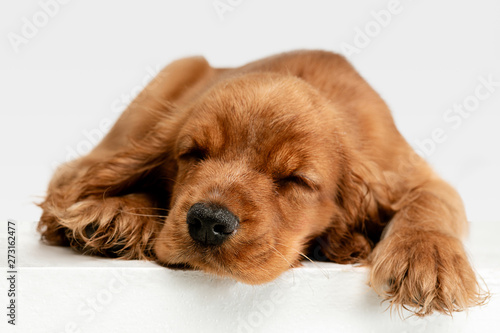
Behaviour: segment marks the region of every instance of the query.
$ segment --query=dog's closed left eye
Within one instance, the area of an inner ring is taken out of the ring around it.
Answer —
[[[318,186],[315,182],[305,175],[301,173],[293,173],[286,176],[279,177],[275,179],[275,183],[279,189],[285,189],[291,186],[299,186],[305,189],[310,190],[316,190]]]

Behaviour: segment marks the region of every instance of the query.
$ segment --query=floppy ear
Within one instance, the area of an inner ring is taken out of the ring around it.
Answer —
[[[362,167],[355,168],[352,162],[344,161],[343,169],[338,181],[338,188],[336,197],[339,213],[332,218],[330,226],[321,236],[316,239],[313,245],[311,254],[318,260],[326,260],[344,264],[362,262],[366,259],[380,238],[386,221],[392,213],[390,208],[382,197],[385,191],[383,185],[368,183],[366,179],[373,179],[370,168]]]
[[[170,153],[173,149],[176,128],[171,125],[175,118],[177,111],[175,104],[179,99],[188,98],[193,92],[196,85],[211,78],[215,72],[203,57],[193,57],[178,60],[169,65],[158,74],[127,108],[105,138],[88,156],[90,166],[86,175],[79,181],[82,188],[79,198],[102,193],[109,195],[115,195],[133,187],[139,181],[143,181],[149,176],[161,165],[169,162]]]
[[[87,171],[78,181],[80,189],[78,200],[93,196],[101,197],[117,196],[137,192],[143,192],[161,186],[167,191],[166,183],[175,177],[176,169],[176,164],[172,154],[175,135],[174,129],[169,126],[156,126],[138,142],[131,142],[129,146],[109,157],[90,166]]]
[[[139,141],[135,141],[107,158],[103,156],[96,162],[91,155],[86,159],[75,161],[79,163],[63,165],[55,175],[55,179],[51,182],[46,200],[40,205],[44,210],[38,226],[44,240],[50,244],[70,246],[81,252],[89,254],[128,259],[153,259],[154,255],[152,251],[156,234],[160,229],[167,212],[172,183],[176,173],[176,164],[171,153],[175,135],[172,131],[171,121],[166,120],[156,126]]]
[[[175,178],[176,165],[171,154],[175,140],[174,114],[175,110],[173,103],[184,97],[188,99],[193,87],[212,76],[214,72],[203,58],[197,57],[178,60],[165,68],[139,95],[124,112],[102,142],[88,155],[59,167],[51,180],[45,201],[39,205],[44,210],[38,226],[42,239],[51,244],[69,245],[83,252],[130,259],[151,257],[152,243],[166,213],[171,185],[170,179]]]

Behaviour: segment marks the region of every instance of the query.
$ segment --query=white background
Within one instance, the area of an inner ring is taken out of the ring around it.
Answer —
[[[41,212],[33,203],[42,197],[55,165],[65,161],[75,151],[84,151],[103,121],[116,119],[128,96],[134,94],[151,78],[150,74],[177,58],[192,55],[204,55],[213,66],[237,66],[268,55],[295,49],[322,49],[342,52],[342,44],[359,45],[359,30],[373,28],[376,14],[388,8],[390,1],[263,1],[219,1],[232,4],[232,10],[219,15],[212,0],[194,1],[70,1],[66,4],[50,1],[2,1],[0,8],[0,219],[14,218],[31,231]],[[430,137],[438,127],[444,131],[447,140],[436,144],[432,152],[425,154],[437,171],[457,188],[464,199],[473,231],[499,221],[497,212],[500,202],[500,152],[500,86],[455,128],[443,118],[448,109],[472,96],[480,83],[479,77],[500,82],[500,2],[493,0],[462,1],[400,0],[397,12],[384,27],[378,24],[379,30],[371,30],[368,45],[360,47],[357,54],[347,54],[348,59],[389,104],[400,131],[414,147]],[[26,38],[26,22],[38,24],[38,29]],[[11,41],[13,34],[27,39],[16,48]],[[50,9],[52,17],[44,13],[42,3],[58,3]]]
[[[130,95],[149,78],[149,73],[179,57],[202,54],[215,66],[236,66],[274,53],[303,48],[341,51],[342,42],[354,45],[356,27],[363,30],[374,19],[371,13],[387,8],[389,1],[350,2],[346,1],[242,1],[220,19],[211,1],[74,1],[59,6],[58,12],[15,52],[8,38],[9,32],[22,36],[23,18],[33,22],[33,16],[43,10],[37,1],[3,1],[0,10],[0,72],[1,198],[1,218],[11,217],[21,220],[36,220],[40,212],[27,203],[42,195],[55,164],[64,161],[71,151],[83,151],[89,141],[83,133],[98,129],[101,119],[116,119],[123,94]],[[442,127],[448,139],[437,146],[428,159],[441,175],[458,188],[466,203],[469,219],[475,222],[497,219],[497,207],[500,203],[499,147],[500,139],[500,87],[455,129],[443,121],[445,111],[475,92],[479,76],[491,76],[500,82],[500,3],[496,1],[420,1],[400,0],[400,10],[360,53],[348,56],[358,70],[390,105],[400,131],[412,145],[431,136],[433,129]]]

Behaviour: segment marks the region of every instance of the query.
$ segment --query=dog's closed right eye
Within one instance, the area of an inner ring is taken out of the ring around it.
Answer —
[[[179,154],[178,159],[181,161],[194,162],[198,162],[203,160],[206,159],[207,155],[207,151],[198,147],[192,147],[194,148],[190,148]]]

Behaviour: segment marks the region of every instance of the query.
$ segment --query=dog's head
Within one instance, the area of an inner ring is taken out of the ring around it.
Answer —
[[[138,192],[151,194],[158,206],[169,210],[159,230],[156,223],[147,235],[153,235],[155,258],[164,265],[191,267],[251,284],[263,283],[275,279],[284,271],[299,264],[314,240],[321,240],[321,253],[325,259],[346,263],[368,256],[372,244],[365,235],[360,207],[367,195],[363,182],[354,171],[354,145],[345,133],[353,130],[348,120],[342,118],[336,106],[305,81],[294,76],[266,73],[252,73],[224,79],[211,86],[187,103],[172,108],[141,140],[104,163],[96,164],[84,177],[82,196],[104,197]]]
[[[159,261],[165,264],[184,264],[219,275],[230,276],[240,281],[251,284],[262,283],[274,279],[285,270],[297,264],[310,241],[324,232],[341,213],[339,202],[341,177],[346,160],[342,130],[333,107],[305,82],[297,78],[270,74],[252,74],[223,81],[214,86],[184,111],[176,124],[177,129],[172,150],[177,166],[177,171],[171,195],[170,210],[164,225],[156,240],[155,251]]]

